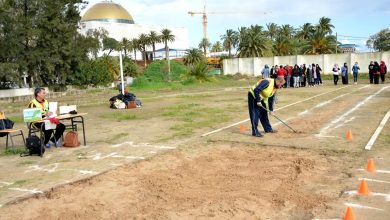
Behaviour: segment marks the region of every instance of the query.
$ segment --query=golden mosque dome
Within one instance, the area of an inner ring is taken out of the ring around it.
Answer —
[[[126,9],[121,6],[121,5],[114,3],[110,1],[104,1],[94,5],[89,9],[84,14],[81,19],[81,22],[92,21],[99,21],[108,22],[121,23],[134,24],[134,22],[133,18]]]

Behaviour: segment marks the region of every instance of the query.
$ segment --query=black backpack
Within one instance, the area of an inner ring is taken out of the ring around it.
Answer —
[[[41,146],[41,142],[40,138],[34,135],[30,136],[31,137],[26,138],[26,147],[28,152],[25,153],[20,155],[21,156],[29,156],[34,155],[43,156],[44,152],[45,152],[45,148]]]
[[[0,122],[0,130],[8,129],[12,129],[14,124],[14,122],[9,119],[1,119]],[[0,137],[3,137],[7,135],[7,133],[0,133]]]

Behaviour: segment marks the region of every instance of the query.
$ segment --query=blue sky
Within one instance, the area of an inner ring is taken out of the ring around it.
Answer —
[[[364,46],[366,38],[378,32],[382,29],[390,27],[390,5],[387,0],[357,0],[353,1],[339,0],[248,0],[244,1],[240,0],[197,0],[114,0],[113,2],[118,3],[128,10],[137,24],[154,25],[170,27],[184,27],[188,28],[190,39],[190,47],[197,47],[203,35],[201,16],[190,16],[187,11],[202,11],[206,2],[208,12],[230,12],[223,14],[212,14],[208,15],[208,33],[210,41],[213,43],[220,40],[220,36],[225,33],[227,29],[237,30],[239,27],[257,24],[266,27],[267,23],[273,22],[279,25],[289,24],[297,28],[307,22],[314,24],[318,22],[319,18],[323,16],[331,18],[332,23],[335,27],[334,31],[339,35],[359,37],[364,38],[338,37],[342,43],[352,43]],[[94,4],[102,1],[100,0],[88,0],[89,3],[82,13]],[[364,47],[360,50],[366,50]]]

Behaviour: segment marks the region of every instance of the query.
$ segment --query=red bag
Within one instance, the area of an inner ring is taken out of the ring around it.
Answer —
[[[76,147],[80,146],[80,143],[78,139],[78,133],[74,131],[69,131],[66,135],[64,139],[64,141],[63,146],[66,147]]]

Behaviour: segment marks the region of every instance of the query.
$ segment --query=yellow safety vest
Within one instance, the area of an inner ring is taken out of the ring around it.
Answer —
[[[259,80],[255,85],[250,88],[250,91],[254,98],[255,98],[254,89],[264,80],[268,80],[269,82],[269,86],[261,91],[260,95],[260,99],[266,101],[267,101],[269,97],[273,96],[275,94],[276,90],[274,82],[274,79],[261,79],[263,80]]]
[[[43,100],[45,101],[42,103],[39,102],[35,99],[34,99],[30,102],[29,106],[31,106],[31,103],[35,105],[36,107],[41,109],[42,110],[42,114],[44,115],[48,112],[49,108],[49,105],[47,100]]]

